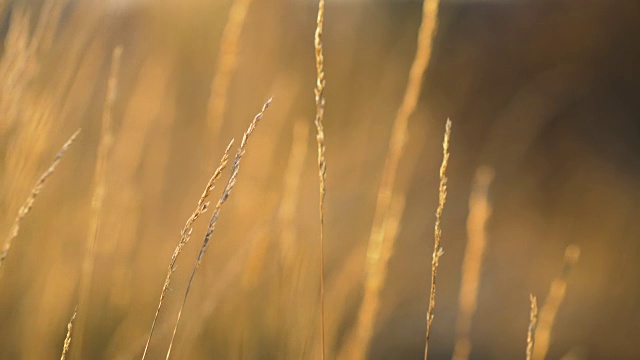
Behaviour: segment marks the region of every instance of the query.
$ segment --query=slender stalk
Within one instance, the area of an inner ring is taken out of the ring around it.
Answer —
[[[436,218],[434,230],[434,248],[432,256],[432,261],[431,284],[428,310],[427,315],[427,325],[424,358],[426,360],[428,359],[428,355],[429,339],[434,316],[436,288],[436,278],[439,262],[439,258],[443,255],[444,251],[441,245],[442,230],[441,229],[441,220],[447,195],[447,183],[446,170],[448,165],[449,155],[449,147],[451,128],[451,121],[447,119],[445,133],[443,144],[443,159],[440,169],[439,202],[436,212]]]
[[[326,175],[325,147],[324,130],[323,124],[325,100],[324,95],[325,82],[324,65],[323,44],[322,39],[324,16],[324,10],[325,4],[324,0],[319,0],[317,19],[317,25],[315,33],[315,51],[317,75],[315,92],[316,108],[316,112],[315,123],[317,131],[318,162],[319,178],[319,208],[320,230],[320,338],[322,359],[325,360],[325,337],[324,294],[324,206],[326,191],[325,179]]]
[[[72,333],[73,323],[76,317],[78,309],[76,305],[73,313],[71,318],[67,326],[67,332],[66,337],[63,344],[63,348],[60,360],[65,360],[67,354],[69,350],[71,342],[71,337]]]
[[[392,249],[394,244],[384,244],[386,239],[393,242],[393,238],[385,237],[385,227],[392,216],[391,212],[392,200],[397,172],[400,160],[404,155],[409,117],[414,113],[422,87],[423,77],[431,56],[432,41],[436,30],[439,0],[424,0],[421,24],[418,35],[416,54],[410,69],[408,83],[400,106],[396,114],[392,127],[390,140],[377,197],[375,211],[367,251],[364,297],[352,335],[354,340],[346,345],[345,356],[350,359],[363,359],[366,355],[373,333],[377,307],[366,302],[378,303],[381,289],[380,279],[385,276],[387,264],[382,257],[383,249],[388,248]]]
[[[208,198],[215,187],[215,183],[220,177],[228,162],[229,154],[231,148],[234,141],[232,140],[228,145],[223,155],[219,165],[214,172],[206,186],[197,204],[196,208],[185,224],[181,232],[181,238],[172,255],[168,268],[167,273],[158,304],[147,340],[144,349],[142,359],[145,359],[160,311],[167,292],[169,290],[171,278],[175,270],[175,265],[182,250],[191,238],[194,223],[200,216],[206,212],[209,206]]]
[[[240,145],[236,153],[234,161],[231,168],[230,176],[221,196],[214,209],[199,253],[191,273],[173,331],[172,336],[166,356],[167,360],[169,359],[182,314],[197,270],[209,246],[213,233],[215,229],[222,205],[227,201],[237,181],[237,177],[239,172],[241,160],[245,152],[246,145],[249,139],[271,102],[270,98],[263,106],[261,110],[255,117],[244,134]]]
[[[0,255],[0,278],[2,275],[2,268],[10,250],[13,242],[18,235],[20,229],[21,221],[25,218],[32,208],[38,195],[39,195],[43,188],[45,183],[55,170],[60,162],[62,157],[80,133],[80,129],[78,129],[67,141],[57,153],[48,169],[42,174],[35,184],[26,200],[19,210],[10,230],[9,234],[4,243]]]
[[[536,296],[530,295],[530,300],[531,306],[530,313],[530,317],[528,329],[527,339],[526,356],[526,360],[531,360],[533,356],[534,351],[536,330],[538,319],[538,312],[537,301]]]

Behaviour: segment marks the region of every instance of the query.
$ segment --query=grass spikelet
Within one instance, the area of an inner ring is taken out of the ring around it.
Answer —
[[[526,360],[531,360],[533,356],[534,352],[535,343],[536,337],[536,330],[538,319],[538,313],[537,300],[535,296],[531,295],[530,296],[531,309],[530,312],[530,317],[527,336]]]
[[[229,85],[237,67],[238,60],[237,59],[239,39],[243,28],[248,10],[252,0],[233,0],[225,27],[223,31],[218,58],[218,62],[211,87],[211,93],[208,106],[208,118],[209,124],[214,133],[218,132],[222,124],[227,102]]]
[[[27,216],[34,204],[35,200],[42,190],[47,179],[53,174],[64,154],[74,141],[80,132],[79,128],[67,141],[58,152],[50,166],[41,176],[37,181],[25,202],[19,210],[18,214],[11,227],[9,234],[2,247],[2,251],[0,255],[0,269],[1,270],[13,242],[18,235],[20,228],[21,221]],[[0,271],[0,277],[3,272]]]
[[[63,348],[60,360],[65,360],[67,354],[69,350],[71,342],[71,337],[72,333],[73,323],[77,315],[78,308],[76,307],[69,322],[67,326],[67,333],[63,344]]]
[[[389,219],[392,199],[399,162],[404,154],[409,117],[414,113],[422,87],[423,76],[430,59],[432,40],[435,32],[439,0],[424,0],[422,18],[418,36],[417,49],[409,74],[409,78],[402,102],[396,114],[393,124],[389,146],[382,173],[382,177],[377,198],[373,222],[368,245],[367,254],[365,288],[364,292],[372,294],[369,298],[374,299],[379,297],[379,291],[374,288],[378,274],[386,272],[386,264],[381,262],[381,253],[385,236],[385,226]],[[375,314],[367,314],[367,306],[363,301],[354,332],[355,338],[349,358],[358,359],[364,358],[373,333],[374,322]],[[393,243],[387,246],[393,247]]]
[[[263,106],[261,110],[255,117],[244,134],[240,145],[236,153],[231,169],[231,173],[223,192],[214,209],[202,244],[187,285],[181,306],[176,320],[168,350],[166,356],[167,360],[170,358],[171,351],[180,321],[182,313],[186,304],[187,298],[197,270],[207,250],[213,233],[215,229],[222,205],[227,201],[237,181],[241,161],[244,154],[247,142],[273,99],[269,99]]]
[[[436,288],[436,278],[439,262],[439,258],[443,255],[444,251],[441,245],[441,220],[447,195],[447,180],[446,173],[449,157],[449,148],[451,129],[451,122],[448,118],[446,125],[445,134],[443,144],[443,158],[440,170],[439,199],[438,207],[436,211],[436,218],[434,230],[434,248],[432,256],[432,263],[431,282],[429,302],[427,317],[427,325],[424,358],[426,360],[428,359],[428,355],[429,339],[434,316]]]
[[[172,255],[163,287],[161,291],[158,307],[157,307],[148,337],[145,346],[142,359],[146,356],[155,327],[162,305],[163,301],[170,286],[171,277],[175,270],[175,266],[178,257],[184,247],[190,239],[195,221],[203,214],[207,211],[209,204],[207,200],[215,186],[215,182],[219,179],[228,162],[230,151],[234,141],[232,140],[227,147],[218,166],[209,180],[197,204],[196,208],[185,224],[181,232],[181,238]]]
[[[540,312],[538,324],[535,336],[537,345],[534,354],[533,359],[541,360],[545,359],[549,348],[551,333],[558,310],[564,299],[566,291],[568,276],[579,259],[580,253],[580,248],[576,245],[571,245],[566,248],[564,256],[564,262],[562,271],[559,277],[552,282],[547,296]]]
[[[477,170],[474,183],[469,201],[469,213],[466,226],[468,238],[462,268],[462,275],[457,323],[456,324],[456,339],[453,360],[464,360],[468,359],[471,349],[470,334],[473,317],[477,307],[477,299],[485,247],[487,242],[486,223],[491,215],[492,209],[488,197],[488,191],[494,176],[493,170],[487,167],[482,167]]]
[[[325,149],[325,144],[323,123],[325,102],[324,93],[325,84],[324,63],[322,35],[323,31],[324,13],[324,8],[325,4],[324,0],[319,0],[317,19],[317,25],[315,33],[315,51],[317,75],[315,92],[316,108],[316,112],[315,123],[317,131],[318,162],[319,178],[319,209],[320,231],[320,335],[322,360],[325,360],[325,341],[324,337],[325,333],[324,304],[324,204],[326,192],[326,186],[325,182],[326,172]]]
[[[79,307],[82,312],[78,321],[76,333],[76,351],[77,357],[81,358],[86,320],[92,279],[95,261],[95,249],[97,242],[106,188],[106,175],[113,142],[113,122],[112,111],[116,98],[122,48],[117,46],[112,53],[111,66],[108,78],[106,96],[102,116],[100,140],[98,144],[96,164],[94,171],[93,186],[89,224],[81,275],[79,293]]]

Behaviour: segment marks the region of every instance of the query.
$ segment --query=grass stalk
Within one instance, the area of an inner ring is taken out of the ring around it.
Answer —
[[[78,308],[76,306],[70,320],[67,325],[67,333],[63,344],[63,348],[60,360],[65,360],[67,354],[70,348],[72,332],[73,324],[75,319],[77,315]]]
[[[246,145],[249,139],[271,102],[270,98],[263,106],[261,110],[255,117],[244,134],[240,145],[236,153],[231,169],[231,173],[223,192],[214,209],[202,244],[187,285],[181,306],[176,320],[171,339],[166,355],[166,359],[169,359],[183,311],[197,270],[209,246],[222,206],[228,199],[237,181],[237,177],[239,172],[241,160],[245,152]]]
[[[159,302],[157,307],[149,334],[143,351],[142,360],[146,357],[150,343],[161,308],[166,294],[170,287],[170,283],[172,275],[175,271],[175,265],[180,254],[185,246],[190,240],[193,229],[193,225],[198,218],[207,211],[209,204],[208,198],[215,187],[215,183],[220,177],[228,162],[230,151],[234,141],[232,140],[227,147],[218,166],[209,180],[197,204],[196,208],[186,222],[181,232],[181,238],[172,255],[168,268],[167,273],[163,287],[161,291]]]
[[[526,360],[530,360],[533,358],[536,336],[536,331],[538,320],[538,309],[536,296],[530,295],[530,317],[527,336]]]
[[[434,248],[432,256],[431,279],[431,283],[428,309],[427,314],[427,326],[425,340],[424,360],[428,360],[428,353],[429,341],[434,314],[435,307],[436,285],[436,279],[439,260],[444,252],[441,242],[442,233],[441,224],[441,220],[447,195],[447,180],[446,173],[449,157],[449,148],[451,129],[451,121],[448,119],[446,123],[445,134],[443,144],[443,159],[440,169],[439,200],[438,207],[436,211],[436,219],[434,229]]]
[[[26,200],[19,210],[17,215],[11,227],[9,234],[4,243],[0,255],[0,278],[2,274],[2,268],[10,250],[13,242],[19,234],[20,226],[22,221],[28,214],[32,208],[38,195],[39,195],[43,188],[45,183],[55,170],[62,158],[62,157],[80,133],[80,129],[78,129],[67,141],[58,152],[50,166],[40,177],[35,184]]]
[[[326,186],[325,181],[326,175],[325,144],[324,129],[323,125],[325,101],[324,94],[325,82],[324,65],[323,44],[322,40],[325,4],[324,0],[319,0],[314,44],[315,48],[316,67],[317,73],[315,93],[316,109],[315,123],[317,131],[318,167],[319,173],[319,210],[320,232],[320,319],[320,331],[321,353],[321,358],[325,360],[325,343],[324,288],[324,206],[326,191]]]
[[[415,111],[422,88],[423,77],[431,56],[432,40],[434,36],[436,27],[439,0],[424,0],[422,18],[418,36],[416,54],[410,69],[408,83],[400,106],[397,112],[392,126],[390,142],[382,173],[382,177],[377,197],[373,222],[368,245],[367,254],[364,296],[363,302],[356,321],[356,326],[354,330],[354,339],[348,356],[352,359],[361,359],[365,357],[372,337],[376,314],[371,312],[372,305],[367,305],[365,301],[378,302],[380,288],[376,284],[386,271],[387,263],[380,260],[385,238],[385,227],[391,214],[391,204],[399,162],[404,154],[407,134],[408,120]],[[393,244],[388,245],[393,249]]]

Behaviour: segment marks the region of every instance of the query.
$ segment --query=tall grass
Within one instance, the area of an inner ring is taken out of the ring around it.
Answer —
[[[307,120],[296,121],[290,148],[278,142],[287,119],[310,119],[311,108],[297,97],[296,74],[285,64],[284,81],[273,86],[277,95],[287,90],[291,106],[278,115],[280,123],[254,153],[263,171],[244,177],[252,189],[237,202],[244,208],[265,207],[271,216],[267,221],[236,209],[230,231],[216,231],[221,210],[232,195],[249,140],[272,102],[268,100],[246,129],[231,164],[229,178],[212,210],[209,202],[216,185],[229,163],[234,140],[227,147],[183,227],[165,272],[154,274],[159,237],[177,217],[175,203],[185,199],[164,192],[164,185],[180,183],[176,193],[194,185],[179,171],[170,172],[164,164],[171,160],[185,167],[199,167],[204,153],[197,131],[220,137],[237,109],[230,109],[231,82],[242,60],[238,48],[243,29],[253,30],[247,43],[260,43],[250,22],[245,22],[252,0],[231,0],[209,97],[192,102],[193,84],[181,78],[185,64],[156,49],[131,49],[136,60],[121,65],[122,47],[112,51],[105,101],[93,101],[94,84],[107,60],[106,54],[115,41],[103,33],[114,24],[95,25],[98,30],[57,51],[61,63],[70,65],[49,78],[38,71],[48,64],[44,55],[54,47],[67,22],[77,18],[63,0],[44,0],[36,17],[26,3],[11,4],[11,21],[0,66],[0,113],[0,139],[11,139],[3,166],[6,192],[0,200],[9,205],[36,167],[39,156],[47,147],[58,117],[67,113],[73,121],[100,120],[96,157],[89,151],[82,158],[90,172],[73,178],[88,183],[60,196],[66,204],[55,204],[55,215],[42,222],[47,230],[70,243],[51,242],[36,249],[47,258],[32,271],[50,270],[45,290],[40,279],[28,284],[18,275],[5,294],[24,294],[23,313],[7,318],[9,328],[17,323],[25,334],[37,325],[50,332],[59,353],[58,323],[68,320],[61,358],[72,355],[78,358],[105,357],[123,359],[152,357],[152,344],[167,339],[166,359],[177,356],[176,348],[192,351],[183,357],[250,358],[254,357],[367,359],[374,337],[385,316],[382,297],[410,193],[396,178],[413,174],[399,174],[400,163],[410,157],[421,158],[421,154],[407,147],[409,125],[418,105],[438,23],[439,0],[424,0],[415,54],[400,105],[395,111],[380,181],[374,190],[375,206],[367,243],[355,244],[337,263],[325,250],[326,215],[345,216],[361,198],[362,177],[354,176],[352,189],[342,181],[353,176],[336,165],[336,181],[350,197],[326,203],[327,171],[325,128],[324,0],[318,0],[314,35],[315,71],[315,118],[317,161],[317,189],[309,190],[305,163],[310,125]],[[478,306],[478,293],[492,207],[488,194],[494,173],[482,167],[477,173],[469,202],[468,241],[462,268],[454,359],[463,360],[470,357],[472,320]],[[578,246],[566,249],[563,272],[553,282],[539,314],[536,298],[532,296],[526,351],[526,360],[546,358],[554,321],[565,296],[569,273],[579,258]],[[442,219],[447,197],[451,120],[446,121],[439,181],[423,359],[428,359],[435,310],[439,260],[443,254]],[[184,293],[177,299],[176,320],[163,323],[161,314],[171,307],[170,286],[183,279],[176,272],[178,261],[197,228],[197,221],[210,209],[212,213],[192,269],[186,276]],[[66,151],[78,135],[79,129],[63,146],[22,205],[0,252],[0,274],[21,224]],[[221,242],[213,255],[224,261],[213,264],[214,282],[205,285],[198,305],[189,298],[205,255],[213,242],[214,232],[235,241]],[[150,328],[141,324],[139,314],[153,309],[145,299],[155,276],[165,276],[156,306]],[[327,139],[348,140],[348,150],[362,147],[374,154],[377,150],[371,139],[342,134],[330,127]],[[262,72],[250,74],[252,89],[243,95],[260,97]],[[355,231],[332,239],[330,249],[347,250],[348,239]],[[60,264],[78,259],[83,268],[77,279]],[[203,116],[202,122],[182,119],[178,106]],[[78,301],[70,321],[61,308]],[[90,343],[83,340],[89,330],[104,337]],[[355,152],[344,155],[350,165],[362,159]],[[195,313],[198,320],[185,327],[187,310]],[[160,10],[144,20],[152,23],[163,17]],[[69,244],[81,236],[84,252]],[[103,313],[91,313],[90,303],[104,307]],[[123,99],[123,117],[119,116],[116,99]],[[87,203],[92,202],[86,215],[76,203]],[[235,240],[251,227],[248,241]],[[18,320],[47,318],[36,325]],[[308,207],[314,207],[314,218],[305,218]],[[101,238],[111,239],[101,254]],[[367,179],[374,178],[369,168],[362,166]],[[308,113],[297,114],[296,102]],[[344,221],[356,229],[359,221]],[[185,152],[175,144],[187,145]],[[315,233],[319,221],[319,242]]]
[[[316,73],[317,72],[315,93],[316,105],[316,114],[315,123],[317,131],[318,160],[319,178],[319,190],[320,198],[319,205],[320,227],[320,265],[319,269],[320,273],[320,329],[321,355],[323,360],[326,358],[325,350],[325,329],[324,300],[325,296],[324,291],[324,223],[324,206],[326,191],[325,179],[326,175],[325,146],[324,126],[323,124],[325,100],[324,95],[325,82],[324,65],[324,60],[322,36],[324,20],[324,0],[319,0],[315,38]]]
[[[263,106],[261,110],[255,117],[244,134],[235,156],[230,172],[229,178],[221,196],[213,210],[211,218],[197,258],[188,281],[183,299],[173,331],[166,357],[167,360],[169,359],[182,314],[197,270],[208,248],[214,231],[216,227],[218,218],[223,204],[227,201],[237,181],[237,177],[239,173],[241,160],[245,153],[248,140],[253,133],[258,123],[263,117],[265,112],[272,102],[270,98]]]
[[[439,0],[424,0],[422,18],[418,36],[416,53],[409,74],[409,78],[402,101],[393,122],[389,146],[382,171],[382,177],[379,187],[372,226],[368,244],[365,276],[364,295],[351,340],[346,346],[347,357],[353,359],[361,359],[365,357],[374,332],[376,315],[378,311],[380,293],[382,286],[382,279],[387,270],[387,262],[381,258],[383,247],[387,246],[392,250],[393,244],[385,245],[385,226],[391,216],[390,212],[398,166],[400,161],[404,154],[409,119],[415,110],[422,87],[423,77],[431,56],[432,41],[435,34]]]
[[[215,187],[215,183],[219,179],[227,165],[230,151],[234,141],[232,140],[227,146],[221,159],[220,163],[209,180],[197,204],[196,208],[186,222],[181,232],[180,240],[173,253],[168,268],[167,273],[158,304],[144,349],[142,359],[146,357],[160,311],[162,307],[163,301],[170,287],[171,278],[176,269],[176,262],[184,247],[189,241],[192,234],[195,221],[208,210],[209,206],[208,198]]]
[[[443,158],[439,174],[440,178],[439,189],[439,200],[436,212],[436,217],[434,231],[434,244],[431,267],[431,282],[428,309],[426,319],[427,326],[426,331],[425,342],[424,359],[427,360],[428,356],[429,341],[433,319],[434,319],[436,288],[436,280],[440,257],[445,253],[441,244],[442,235],[441,222],[443,212],[447,197],[447,180],[446,171],[448,166],[449,156],[449,150],[451,130],[451,121],[447,119],[443,144]]]
[[[536,296],[530,295],[530,315],[527,336],[526,356],[526,360],[532,360],[535,348],[536,334],[536,330],[538,322],[538,308]]]
[[[78,310],[76,306],[68,324],[67,325],[67,333],[65,339],[63,343],[63,348],[60,360],[65,360],[67,354],[70,348],[71,341],[72,337],[72,334],[73,324],[77,315]]]
[[[80,129],[78,129],[67,141],[58,152],[54,158],[51,164],[36,182],[29,195],[24,203],[19,210],[17,215],[12,225],[9,233],[2,247],[2,250],[0,254],[0,277],[3,273],[3,265],[11,248],[13,242],[17,237],[19,233],[22,220],[26,217],[31,210],[34,204],[36,199],[44,187],[46,182],[56,169],[65,153],[80,133]]]

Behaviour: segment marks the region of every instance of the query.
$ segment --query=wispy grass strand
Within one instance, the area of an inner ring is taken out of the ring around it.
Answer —
[[[526,360],[532,360],[534,352],[535,344],[535,339],[536,331],[538,320],[538,309],[536,296],[530,295],[530,316],[527,337]]]
[[[234,141],[232,140],[227,147],[218,166],[209,180],[197,204],[196,208],[186,222],[181,232],[180,240],[172,255],[163,287],[161,292],[159,301],[145,346],[142,359],[144,359],[148,351],[151,339],[153,335],[156,323],[166,294],[170,287],[170,283],[172,275],[175,271],[175,266],[178,258],[184,247],[190,240],[193,229],[193,225],[198,218],[207,211],[209,204],[208,198],[215,187],[215,183],[219,178],[227,165],[230,151]]]
[[[317,131],[318,164],[319,176],[319,208],[320,230],[320,329],[321,355],[323,360],[325,359],[325,337],[324,296],[324,206],[326,191],[326,186],[325,182],[326,174],[325,148],[324,128],[323,124],[325,103],[324,92],[325,84],[324,61],[322,35],[323,31],[324,15],[324,8],[325,4],[324,0],[319,0],[317,19],[317,25],[315,33],[315,51],[317,75],[315,92],[316,108],[316,112],[315,123]]]
[[[448,119],[446,123],[445,134],[443,144],[443,160],[440,168],[439,199],[438,207],[436,211],[436,218],[434,230],[434,247],[432,256],[431,279],[431,283],[428,309],[427,316],[427,322],[426,337],[424,355],[424,360],[428,359],[429,336],[430,336],[436,302],[435,303],[436,289],[436,279],[439,260],[444,252],[441,242],[442,235],[441,222],[443,212],[447,196],[447,178],[446,173],[449,157],[449,148],[451,129],[451,121]]]
[[[167,360],[169,359],[182,314],[197,270],[207,250],[211,240],[212,235],[215,229],[222,205],[227,201],[236,183],[242,158],[245,153],[248,140],[254,131],[257,125],[262,118],[265,112],[272,102],[270,98],[263,106],[261,110],[255,117],[244,134],[240,145],[236,153],[231,169],[231,173],[223,192],[214,209],[202,244],[187,285],[183,299],[173,331],[166,357]]]
[[[70,348],[70,344],[71,344],[73,324],[76,317],[77,316],[78,308],[76,307],[68,324],[67,325],[67,333],[63,344],[63,348],[60,360],[65,360],[67,354]]]
[[[0,277],[2,274],[2,268],[10,250],[13,242],[19,233],[21,223],[33,207],[35,200],[42,190],[45,183],[55,170],[65,153],[78,136],[81,130],[79,128],[67,141],[58,152],[50,166],[41,176],[37,181],[25,202],[19,210],[18,214],[11,227],[9,234],[4,243],[0,255]]]

